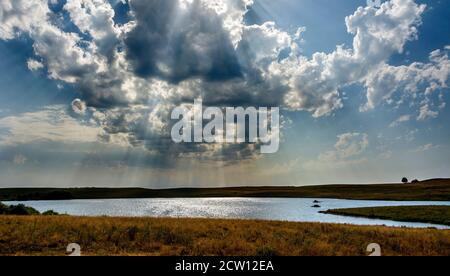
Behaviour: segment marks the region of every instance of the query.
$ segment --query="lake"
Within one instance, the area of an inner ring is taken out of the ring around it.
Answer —
[[[350,217],[318,213],[330,209],[360,207],[393,206],[432,205],[450,205],[450,202],[427,201],[423,202],[417,201],[378,201],[356,200],[326,199],[317,199],[321,208],[312,208],[314,199],[296,198],[174,198],[170,199],[152,198],[150,199],[111,199],[47,201],[5,202],[7,204],[17,204],[22,203],[32,207],[41,212],[48,210],[53,210],[59,213],[80,216],[123,216],[138,217],[142,216],[155,217],[184,217],[217,218],[254,219],[306,222],[320,222],[365,225],[383,225],[401,227],[434,227],[442,229],[450,229],[450,227],[424,223],[397,222],[385,220]]]

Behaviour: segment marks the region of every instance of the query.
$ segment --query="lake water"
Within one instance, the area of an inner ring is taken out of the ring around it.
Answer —
[[[388,206],[437,205],[450,205],[450,202],[437,202],[431,201],[421,202],[415,201],[411,202],[405,201],[373,201],[330,199],[317,199],[321,208],[312,208],[314,199],[294,198],[180,198],[168,199],[154,198],[152,199],[120,199],[88,200],[40,201],[12,202],[4,202],[8,204],[22,203],[36,209],[41,212],[48,210],[53,210],[59,213],[80,216],[125,216],[138,217],[142,216],[157,217],[185,217],[218,218],[255,219],[271,220],[338,223],[364,225],[378,225],[416,227],[434,227],[442,229],[450,229],[449,227],[424,223],[418,223],[398,222],[385,220],[350,217],[318,213],[323,210],[342,208]]]

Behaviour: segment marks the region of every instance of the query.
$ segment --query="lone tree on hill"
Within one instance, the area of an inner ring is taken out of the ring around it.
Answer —
[[[408,183],[408,179],[405,177],[402,178],[402,183],[406,183],[404,184]]]

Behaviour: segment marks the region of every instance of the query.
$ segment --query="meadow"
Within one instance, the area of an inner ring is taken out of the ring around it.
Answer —
[[[66,248],[69,243],[78,243],[81,247],[81,255],[131,255],[135,256],[146,255],[233,256],[237,255],[252,256],[272,256],[276,255],[287,256],[340,256],[344,255],[359,256],[367,255],[366,248],[369,243],[380,243],[382,255],[401,255],[405,256],[418,255],[450,255],[450,230],[393,228],[378,226],[362,226],[270,221],[239,220],[189,219],[147,218],[77,217],[65,216],[0,216],[0,255],[66,255]]]
[[[433,223],[435,224],[450,225],[450,206],[396,206],[394,207],[377,207],[359,208],[337,209],[328,210],[322,213],[348,216],[365,217],[399,221]]]

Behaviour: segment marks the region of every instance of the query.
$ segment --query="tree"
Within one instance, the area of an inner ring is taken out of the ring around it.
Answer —
[[[404,184],[408,183],[408,179],[405,177],[402,178],[402,183],[406,183]]]

